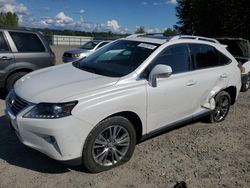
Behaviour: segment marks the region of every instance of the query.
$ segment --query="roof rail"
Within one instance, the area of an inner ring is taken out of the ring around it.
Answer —
[[[130,38],[135,37],[143,36],[147,33],[142,33],[138,34],[132,34],[126,37],[126,38]]]
[[[169,40],[173,40],[188,39],[199,40],[203,41],[210,42],[218,44],[220,44],[220,42],[215,39],[211,38],[203,37],[199,36],[187,35],[178,35],[174,37]]]
[[[6,29],[19,30],[25,30],[30,31],[34,30],[34,28],[24,27],[18,27],[20,26],[17,27],[13,26],[9,26],[0,24],[0,29]]]

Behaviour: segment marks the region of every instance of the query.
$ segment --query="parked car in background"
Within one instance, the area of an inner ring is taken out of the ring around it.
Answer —
[[[109,43],[111,41],[104,41],[94,40],[86,43],[79,48],[77,49],[65,51],[63,55],[62,59],[64,63],[73,62],[81,59],[86,57],[98,49],[105,45]]]
[[[228,46],[227,48],[230,53],[234,56],[239,63],[239,65],[241,68],[242,84],[241,91],[243,92],[247,91],[250,87],[250,48],[249,41],[241,38],[218,38],[217,40],[221,43],[226,45]]]
[[[45,69],[31,73],[16,82],[14,89],[7,97],[6,104],[6,116],[9,120],[12,127],[23,144],[42,152],[54,159],[68,163],[83,164],[90,172],[99,172],[110,169],[124,163],[130,159],[134,151],[136,143],[159,133],[176,125],[189,122],[197,118],[205,117],[211,122],[217,123],[225,120],[231,105],[235,104],[241,85],[240,70],[234,57],[216,40],[200,37],[189,36],[161,37],[146,34],[142,36],[120,39],[105,46],[82,60]]]
[[[0,27],[0,88],[9,91],[13,86],[16,81],[17,80],[26,74],[30,72],[38,69],[55,65],[55,54],[54,54],[41,33],[33,30],[27,29],[15,29]]]

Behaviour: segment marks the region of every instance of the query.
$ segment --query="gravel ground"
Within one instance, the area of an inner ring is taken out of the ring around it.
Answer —
[[[206,124],[198,122],[190,124],[186,126],[166,133],[137,145],[135,152],[132,158],[128,163],[109,171],[97,174],[89,174],[81,167],[70,167],[57,162],[38,152],[26,147],[21,144],[9,128],[4,116],[4,101],[0,99],[0,188],[5,187],[58,187],[62,188],[67,187],[95,187],[110,188],[114,187],[135,188],[140,187],[147,188],[172,188],[177,181],[186,181],[188,188],[214,188],[227,187],[250,188],[250,182],[250,90],[246,93],[241,93],[236,105],[232,107],[226,120],[220,124]],[[57,57],[57,64],[61,64],[61,58],[64,50],[74,49],[74,46],[52,46],[52,49],[55,53]]]
[[[198,122],[186,126],[166,133],[137,145],[134,155],[130,161],[124,165],[109,171],[97,174],[87,174],[82,167],[70,167],[59,163],[38,152],[23,146],[9,128],[4,116],[4,101],[0,101],[0,187],[88,187],[122,187],[129,188],[144,187],[153,187],[172,188],[177,181],[185,180],[189,188],[206,188],[229,187],[250,188],[250,91],[247,93],[241,93],[237,102],[231,109],[227,119],[222,124],[206,124]]]

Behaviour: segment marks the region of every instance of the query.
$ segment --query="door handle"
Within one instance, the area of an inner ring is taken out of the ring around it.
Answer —
[[[191,80],[187,82],[186,86],[193,86],[197,84],[197,81]]]
[[[0,58],[2,59],[0,60],[10,60],[12,59],[6,56],[4,56]]]
[[[227,73],[223,74],[219,77],[223,79],[228,78],[227,74],[225,74]]]

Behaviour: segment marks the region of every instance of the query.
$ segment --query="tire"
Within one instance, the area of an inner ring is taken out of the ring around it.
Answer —
[[[224,121],[226,117],[227,116],[230,109],[231,103],[231,98],[227,91],[220,91],[215,97],[215,106],[216,106],[212,113],[208,116],[208,119],[210,123],[218,123]]]
[[[86,139],[84,147],[82,157],[83,155],[83,164],[88,171],[94,173],[105,171],[125,163],[125,162],[129,161],[133,154],[135,148],[136,142],[136,132],[132,124],[129,120],[125,118],[120,116],[115,116],[117,117],[112,117],[105,120],[99,123],[91,132]],[[109,135],[116,135],[113,133],[117,133],[116,138]],[[111,130],[112,134],[109,134]]]
[[[28,73],[26,72],[17,72],[13,74],[8,77],[7,79],[5,88],[7,93],[12,89],[16,81]]]
[[[243,83],[241,88],[241,92],[245,92],[249,89],[250,85],[250,74],[249,74],[247,79],[245,83]]]

